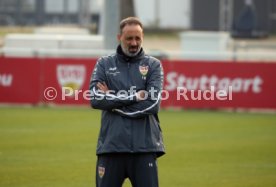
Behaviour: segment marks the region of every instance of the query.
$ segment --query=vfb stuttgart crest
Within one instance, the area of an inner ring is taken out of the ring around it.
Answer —
[[[105,173],[105,168],[100,166],[98,168],[98,174],[101,179],[104,175]]]
[[[143,65],[139,66],[139,70],[142,76],[142,79],[146,79],[146,76],[148,72],[149,68],[148,66],[141,66]]]
[[[85,66],[83,65],[58,65],[57,68],[57,76],[58,82],[61,87],[68,87],[72,88],[73,91],[78,90],[82,87],[85,80],[86,72]]]

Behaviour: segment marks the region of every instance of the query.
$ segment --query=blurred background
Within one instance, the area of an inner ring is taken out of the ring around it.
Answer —
[[[276,88],[274,75],[276,56],[276,0],[255,1],[249,0],[214,0],[210,1],[196,0],[174,0],[170,2],[163,0],[141,1],[129,0],[58,0],[0,0],[0,28],[1,92],[0,103],[43,104],[87,104],[88,100],[81,97],[77,101],[69,97],[64,101],[61,97],[62,86],[69,86],[74,90],[88,89],[91,72],[98,58],[103,55],[107,55],[114,52],[118,43],[116,36],[119,31],[119,22],[124,18],[130,16],[138,16],[142,21],[145,28],[145,39],[143,45],[146,52],[162,61],[165,73],[164,89],[170,92],[170,98],[162,103],[162,107],[199,108],[217,108],[276,109]],[[186,87],[190,94],[190,90],[206,90],[212,86],[219,90],[228,90],[231,85],[235,100],[231,101],[177,101],[177,87]],[[48,87],[54,87],[57,93],[57,98],[49,100],[42,96]],[[50,73],[52,77],[47,77]]]
[[[164,89],[169,94],[164,96],[161,105],[160,118],[167,154],[159,159],[160,186],[221,187],[276,187],[276,114],[276,0],[119,0],[0,0],[0,187],[59,187],[94,186],[96,158],[95,154],[97,137],[100,126],[100,111],[92,109],[84,92],[88,90],[91,73],[99,57],[113,53],[117,45],[116,36],[119,31],[119,22],[127,16],[138,16],[143,23],[145,36],[143,46],[146,53],[161,60],[164,70]],[[186,97],[178,97],[178,88],[187,88]],[[64,96],[64,87],[70,88],[73,92]],[[127,179],[123,187],[131,186]]]
[[[254,1],[252,0],[212,0],[207,2],[202,0],[174,0],[170,2],[163,0],[153,0],[149,1],[143,0],[116,0],[114,1],[94,0],[0,0],[0,16],[1,34],[0,45],[3,47],[0,53],[8,55],[17,51],[26,55],[29,51],[25,48],[20,50],[19,44],[9,44],[14,37],[33,37],[35,36],[15,35],[5,36],[13,32],[17,33],[56,34],[76,34],[78,29],[79,35],[90,34],[100,36],[96,39],[101,40],[96,47],[79,47],[75,46],[67,47],[69,50],[73,47],[80,49],[109,49],[113,50],[117,43],[115,35],[118,31],[117,25],[120,20],[128,16],[136,16],[141,19],[145,27],[146,38],[144,47],[148,52],[162,57],[167,56],[171,58],[183,58],[183,55],[192,58],[204,55],[204,53],[209,52],[209,56],[213,56],[212,52],[212,48],[218,47],[220,53],[215,55],[218,56],[247,59],[253,58],[274,59],[276,23],[276,4],[275,0]],[[199,46],[195,45],[185,44],[186,37],[193,41],[194,33],[196,38],[202,37],[206,40],[211,37],[215,38],[209,50],[205,48],[203,52]],[[36,47],[36,52],[47,47],[40,46]],[[72,51],[55,51],[55,53],[64,53]],[[98,56],[106,52],[100,51],[96,55]],[[253,53],[247,54],[241,53],[245,51]],[[214,46],[216,41],[221,46]],[[242,52],[236,56],[236,51]],[[29,43],[30,49],[33,44]],[[191,54],[194,52],[198,53],[195,55]],[[105,38],[98,38],[103,35]],[[91,52],[90,56],[96,53]],[[257,52],[258,56],[254,54]]]

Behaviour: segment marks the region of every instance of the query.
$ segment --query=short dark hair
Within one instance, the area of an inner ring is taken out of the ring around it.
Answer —
[[[120,32],[122,33],[123,28],[127,25],[139,25],[143,30],[143,25],[141,21],[140,22],[139,18],[135,17],[128,17],[124,19],[120,22]]]

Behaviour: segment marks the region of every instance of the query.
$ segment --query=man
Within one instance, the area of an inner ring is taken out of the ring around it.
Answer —
[[[164,148],[161,131],[157,114],[159,109],[163,78],[163,71],[160,61],[145,54],[142,47],[143,37],[143,27],[138,18],[130,17],[121,21],[120,26],[120,32],[117,37],[120,44],[117,48],[116,53],[109,56],[101,57],[98,61],[93,72],[90,84],[90,89],[92,92],[91,106],[96,109],[102,109],[101,127],[98,140],[97,151],[98,158],[97,162],[96,179],[96,187],[121,187],[125,178],[129,178],[134,187],[158,187],[158,179],[156,158],[164,154]]]

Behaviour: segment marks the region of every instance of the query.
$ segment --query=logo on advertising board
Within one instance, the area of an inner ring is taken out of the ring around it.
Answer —
[[[61,87],[69,87],[73,89],[73,90],[77,90],[81,89],[84,83],[86,74],[86,69],[84,65],[58,65],[57,68],[57,76],[58,82]]]
[[[6,87],[10,87],[12,85],[13,79],[13,75],[11,74],[0,74],[0,86]]]

